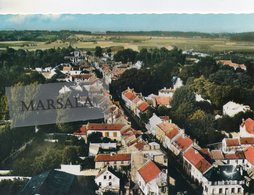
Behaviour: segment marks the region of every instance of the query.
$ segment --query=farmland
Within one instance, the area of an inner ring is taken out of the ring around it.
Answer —
[[[81,48],[92,49],[97,46],[106,47],[111,47],[113,46],[126,48],[130,48],[137,51],[143,48],[155,48],[166,47],[168,50],[175,46],[179,48],[184,50],[193,49],[199,51],[213,52],[214,51],[250,51],[254,49],[254,42],[233,41],[227,37],[217,38],[219,37],[211,38],[197,36],[189,37],[158,36],[138,35],[123,35],[93,34],[89,35],[85,34],[72,34],[65,39],[59,39],[50,41],[0,41],[0,49],[5,49],[6,47],[10,47],[16,49],[34,50],[38,49],[61,48],[71,46],[75,48]]]

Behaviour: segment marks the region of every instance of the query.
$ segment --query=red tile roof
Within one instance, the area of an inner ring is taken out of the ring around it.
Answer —
[[[150,160],[138,170],[138,172],[141,176],[145,182],[146,183],[147,183],[155,179],[161,172],[161,171],[158,167],[153,161]]]
[[[240,146],[240,143],[238,138],[229,138],[224,141],[226,141],[226,145],[229,146]]]
[[[248,145],[249,144],[254,145],[254,138],[252,137],[247,137],[245,138],[240,138],[240,141],[241,145]]]
[[[163,121],[163,122],[157,125],[162,131],[167,132],[168,132],[174,129],[179,129],[179,128],[176,124],[172,123],[170,123],[167,121]]]
[[[141,141],[137,143],[133,146],[138,150],[143,150],[143,149],[146,144],[144,141]]]
[[[136,98],[136,94],[132,91],[130,89],[126,89],[128,90],[123,93],[123,94],[127,99],[132,100]]]
[[[156,96],[154,97],[157,104],[158,105],[165,106],[170,105],[170,104],[172,100],[172,98],[168,96]]]
[[[109,130],[115,131],[119,131],[126,125],[122,124],[113,124],[97,123],[88,123],[86,128],[88,129],[86,130],[104,130],[111,131]]]
[[[254,120],[253,120],[250,118],[248,118],[248,119],[244,121],[243,125],[245,125],[246,131],[251,134],[254,134]]]
[[[234,153],[225,153],[224,155],[225,159],[230,159],[228,160],[237,159],[244,159],[245,157],[244,152],[240,151],[238,151]]]
[[[75,133],[74,131],[74,135],[86,135],[87,134],[87,130],[86,125],[82,125],[79,130],[78,129]]]
[[[193,148],[188,149],[184,155],[185,160],[186,159],[202,173],[204,173],[212,166],[198,151]]]
[[[212,150],[210,154],[211,154],[211,158],[215,160],[223,160],[224,158],[224,156],[221,150]]]
[[[97,156],[96,154],[95,161],[96,162],[103,162],[107,161],[105,162],[114,161],[130,161],[131,159],[131,154],[98,154]]]
[[[248,147],[244,152],[245,156],[249,163],[250,162],[253,166],[254,164],[254,147],[252,146]]]
[[[173,129],[169,132],[165,135],[170,139],[173,139],[179,132],[178,128],[175,128]]]
[[[182,152],[183,152],[190,147],[193,143],[193,141],[188,137],[184,137],[182,136],[180,137],[174,142]]]
[[[144,101],[144,102],[139,105],[138,108],[141,112],[144,112],[149,106],[149,104],[148,103]]]

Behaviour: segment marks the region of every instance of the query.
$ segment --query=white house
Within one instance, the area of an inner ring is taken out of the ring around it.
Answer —
[[[161,170],[153,161],[149,160],[137,171],[136,176],[137,181],[136,181],[139,187],[143,193],[145,195],[151,194],[158,195],[166,195],[168,194],[167,185],[167,172],[165,168],[165,170]]]
[[[241,112],[246,112],[251,110],[249,106],[247,105],[240,104],[230,101],[224,105],[223,108],[223,115],[227,115],[231,117],[233,117],[237,114]]]
[[[176,89],[168,88],[164,87],[164,88],[158,91],[158,95],[161,96],[168,96],[172,98],[174,94],[175,90]]]
[[[115,171],[111,168],[109,167],[107,167],[105,168],[99,172],[95,179],[95,182],[98,186],[101,191],[110,191],[119,192],[120,186],[120,179],[117,175]]]
[[[175,89],[175,90],[183,86],[183,80],[182,82],[181,78],[174,76],[172,80],[173,82],[173,89]]]
[[[244,183],[244,179],[241,167],[239,166],[236,167],[231,165],[221,165],[219,166],[214,166],[204,174],[203,185],[203,194],[205,195],[209,195],[214,194],[214,195],[218,194],[219,195],[224,194],[239,195],[244,194],[244,190],[243,186],[245,182]]]
[[[157,125],[163,122],[161,118],[159,117],[154,113],[153,113],[152,117],[151,117],[146,125],[146,130],[147,128],[148,132],[154,135],[155,135],[156,131]]]

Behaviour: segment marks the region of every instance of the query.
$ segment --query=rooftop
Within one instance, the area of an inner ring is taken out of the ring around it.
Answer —
[[[250,118],[248,118],[248,119],[244,121],[242,125],[245,126],[247,132],[251,134],[254,134],[254,120]]]
[[[161,172],[161,170],[159,168],[153,161],[150,160],[144,164],[138,171],[138,172],[141,176],[145,182],[146,183],[148,183],[156,178]]]
[[[204,175],[208,180],[213,182],[218,181],[236,181],[234,180],[240,181],[244,179],[242,173],[241,175],[240,168],[238,167],[236,167],[232,165],[221,165],[217,167],[213,167],[208,171]]]
[[[180,138],[176,139],[174,143],[176,144],[181,151],[184,151],[188,148],[193,144],[193,141],[188,137],[180,136],[182,137],[178,137]]]
[[[193,148],[188,149],[184,155],[185,160],[186,159],[202,173],[204,173],[212,166],[198,151]]]
[[[252,146],[251,146],[247,148],[244,152],[245,157],[248,161],[250,163],[253,165],[254,165],[254,147]]]
[[[124,153],[120,154],[100,154],[96,155],[95,160],[97,162],[113,161],[130,161],[131,159],[131,154],[125,153],[127,154],[123,154]]]

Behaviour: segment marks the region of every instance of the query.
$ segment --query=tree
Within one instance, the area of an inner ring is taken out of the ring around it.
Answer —
[[[95,52],[95,56],[100,57],[102,57],[102,52],[103,52],[101,47],[97,46],[96,45]]]
[[[90,134],[89,134],[87,139],[88,141],[88,143],[100,143],[102,139],[102,133],[100,132],[94,132]]]
[[[73,146],[68,146],[64,148],[62,159],[62,163],[68,164],[72,163],[70,164],[76,164],[79,160],[78,154],[77,151],[77,147]]]

